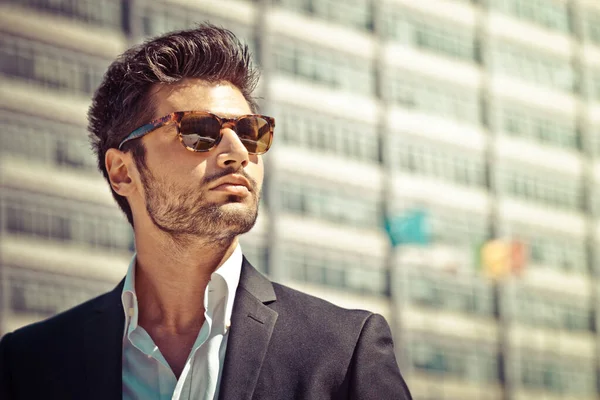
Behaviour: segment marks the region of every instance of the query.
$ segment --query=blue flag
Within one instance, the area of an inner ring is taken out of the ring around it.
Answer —
[[[428,215],[426,211],[422,209],[415,209],[406,211],[403,215],[385,218],[385,228],[394,247],[403,244],[416,244],[425,245],[430,243],[431,239],[430,230],[428,224]]]

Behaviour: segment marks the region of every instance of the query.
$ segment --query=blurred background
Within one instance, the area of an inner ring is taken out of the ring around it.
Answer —
[[[0,284],[0,335],[49,316],[114,287],[123,278],[134,248],[131,229],[119,210],[97,168],[87,140],[86,113],[92,95],[109,63],[129,46],[153,35],[207,21],[229,28],[249,44],[264,74],[259,88],[263,113],[277,118],[275,145],[265,158],[268,169],[259,219],[255,228],[241,239],[244,253],[257,268],[274,279],[346,307],[370,309],[385,316],[392,327],[400,366],[416,399],[600,399],[600,0],[476,0],[4,0],[0,6]]]

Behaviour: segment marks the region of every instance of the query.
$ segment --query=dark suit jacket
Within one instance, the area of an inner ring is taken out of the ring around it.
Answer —
[[[366,311],[346,310],[319,299],[272,282],[256,271],[244,258],[239,285],[236,294],[219,396],[220,400],[255,399],[368,399],[379,400],[411,398],[396,362],[389,328],[383,317]],[[121,302],[122,281],[114,290],[49,319],[5,335],[0,343],[0,400],[47,399],[81,399],[116,400],[122,398],[122,339],[124,327],[124,314]]]

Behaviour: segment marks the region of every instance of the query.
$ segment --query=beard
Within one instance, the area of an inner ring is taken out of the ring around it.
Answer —
[[[155,226],[175,239],[194,238],[201,238],[207,242],[224,242],[233,240],[236,236],[248,232],[254,225],[257,218],[260,193],[257,183],[243,170],[238,171],[231,169],[227,169],[215,175],[204,177],[199,187],[190,186],[186,187],[156,177],[146,168],[140,168],[140,176],[145,189],[145,200],[147,213]],[[236,195],[229,195],[223,202],[211,202],[206,200],[206,196],[208,184],[222,177],[233,173],[237,173],[245,177],[250,183],[250,194],[244,198]]]

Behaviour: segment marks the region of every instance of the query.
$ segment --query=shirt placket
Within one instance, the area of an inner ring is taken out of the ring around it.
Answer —
[[[176,378],[172,371],[170,367],[166,367],[159,361],[155,357],[155,362],[158,363],[157,368],[161,371],[158,375],[160,398],[163,399],[170,399],[172,395],[172,391],[174,386],[174,382]]]
[[[192,384],[194,379],[204,379],[204,376],[200,376],[194,377],[194,362],[197,352],[202,350],[205,343],[209,340],[212,335],[213,318],[214,298],[217,294],[213,289],[213,281],[211,280],[207,286],[204,297],[205,321],[195,342],[175,389],[172,400],[186,400],[191,399]],[[198,399],[203,397],[194,397]]]
[[[147,332],[142,327],[137,326],[133,332],[131,332],[129,339],[131,344],[141,352],[148,360],[156,371],[157,383],[159,395],[161,400],[171,398],[172,391],[176,383],[176,378],[172,370],[164,357]]]

